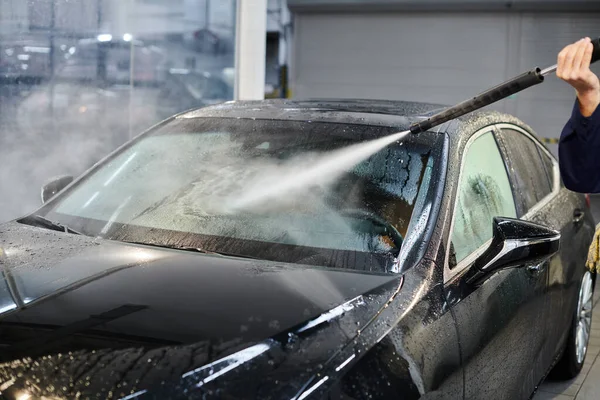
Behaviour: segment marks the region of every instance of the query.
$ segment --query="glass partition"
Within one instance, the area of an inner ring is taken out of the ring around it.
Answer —
[[[123,143],[152,125],[178,112],[232,99],[233,95],[236,0],[0,0],[0,162],[0,222],[15,218],[33,210],[40,204],[39,188],[54,175],[78,175]]]

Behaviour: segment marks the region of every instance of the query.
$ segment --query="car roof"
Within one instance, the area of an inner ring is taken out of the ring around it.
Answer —
[[[400,131],[407,130],[412,123],[422,120],[449,107],[441,104],[405,101],[362,99],[312,99],[304,100],[271,99],[267,100],[232,101],[184,112],[175,117],[184,119],[208,117],[303,121],[369,125],[391,127],[396,128]],[[451,144],[458,144],[469,137],[473,133],[479,129],[489,125],[500,123],[510,123],[532,132],[531,128],[515,117],[511,115],[493,111],[475,111],[458,118],[442,126],[433,128],[432,131],[440,133],[448,133]]]
[[[354,99],[327,99],[301,100],[271,99],[269,100],[245,101],[233,101],[189,111],[178,115],[179,118],[221,117],[308,121],[347,123],[396,127],[400,129],[407,129],[410,124],[421,117],[425,117],[433,112],[445,108],[441,105],[415,102],[380,100]]]

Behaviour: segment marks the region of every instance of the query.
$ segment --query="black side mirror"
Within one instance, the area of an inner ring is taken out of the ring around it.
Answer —
[[[515,219],[498,217],[493,219],[493,237],[490,246],[475,262],[468,283],[473,284],[479,284],[497,271],[510,268],[542,263],[555,254],[559,250],[560,238],[560,232],[526,221]]]
[[[55,178],[51,180],[42,187],[41,192],[41,197],[42,203],[45,203],[51,198],[71,183],[75,179],[71,176],[65,176],[60,176]]]

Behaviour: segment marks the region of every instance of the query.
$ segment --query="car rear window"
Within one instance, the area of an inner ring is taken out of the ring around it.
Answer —
[[[539,146],[531,139],[522,133],[516,130],[506,129],[502,129],[501,134],[508,157],[509,169],[511,180],[517,192],[517,199],[521,204],[523,209],[521,214],[525,214],[552,192],[552,186],[547,173],[547,169],[538,149]]]

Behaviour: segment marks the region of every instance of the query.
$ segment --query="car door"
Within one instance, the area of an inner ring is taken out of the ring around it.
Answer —
[[[459,333],[465,383],[465,399],[527,399],[542,376],[536,367],[542,350],[547,270],[528,265],[497,272],[478,286],[468,283],[468,273],[478,258],[489,245],[492,237],[492,222],[494,217],[517,218],[517,210],[505,163],[498,147],[493,128],[487,128],[474,134],[465,147],[455,198],[454,212],[449,235],[448,257],[445,273],[445,286],[448,302],[455,316]]]
[[[587,252],[585,235],[589,235],[583,223],[588,210],[577,195],[561,189],[557,161],[526,131],[513,125],[499,125],[501,147],[507,158],[511,177],[516,191],[520,193],[519,217],[543,225],[561,232],[561,251],[546,264],[548,271],[548,310],[545,329],[547,339],[544,363],[548,368],[566,339],[572,320],[578,288],[584,269],[585,257]]]

